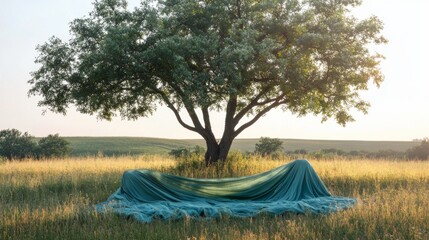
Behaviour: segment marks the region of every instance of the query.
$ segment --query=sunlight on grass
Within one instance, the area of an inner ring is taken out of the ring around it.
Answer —
[[[231,218],[225,215],[218,219],[186,219],[175,221],[157,221],[150,224],[143,224],[110,214],[97,214],[93,209],[94,204],[103,201],[120,186],[122,173],[129,169],[151,169],[168,173],[192,177],[233,177],[259,173],[292,161],[292,159],[271,160],[255,157],[246,158],[234,152],[226,163],[213,165],[207,168],[197,157],[179,161],[161,156],[153,156],[104,158],[98,157],[74,158],[40,161],[4,162],[0,164],[0,239],[173,239],[351,239],[355,238],[368,239],[429,239],[429,229],[426,222],[429,217],[429,162],[356,159],[309,160],[327,186],[334,195],[356,197],[359,202],[357,206],[349,210],[327,215],[302,215],[286,214],[282,216],[261,215],[253,218]]]

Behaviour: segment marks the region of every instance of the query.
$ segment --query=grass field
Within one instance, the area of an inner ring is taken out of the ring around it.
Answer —
[[[187,219],[172,221],[157,221],[150,224],[143,224],[109,214],[105,215],[97,214],[93,208],[94,204],[103,201],[120,186],[121,175],[126,169],[147,168],[192,177],[224,177],[248,175],[268,170],[290,161],[286,159],[276,161],[256,158],[246,159],[236,152],[225,165],[204,168],[193,160],[180,162],[161,156],[126,157],[112,158],[73,158],[61,160],[42,161],[0,162],[0,239],[190,239],[429,239],[429,162],[355,159],[351,160],[333,159],[324,161],[308,159],[332,193],[336,195],[356,197],[359,203],[356,208],[328,215],[299,215],[287,214],[283,216],[262,215],[252,218],[237,219],[225,216],[220,219],[205,220],[197,219]]]
[[[96,155],[100,153],[105,156],[120,155],[158,154],[166,154],[173,149],[182,148],[190,148],[196,145],[205,147],[204,140],[192,139],[184,140],[168,139],[133,137],[66,137],[65,139],[70,142],[73,156],[77,156]],[[304,149],[310,152],[318,151],[322,149],[331,149],[333,148],[348,152],[351,151],[359,151],[376,152],[382,150],[386,150],[405,151],[410,148],[419,144],[419,142],[405,141],[352,141],[330,140],[310,140],[288,139],[282,139],[283,143],[283,147],[285,151],[292,151],[300,149]],[[253,152],[256,144],[260,139],[236,139],[231,148],[243,152]]]
[[[70,144],[73,156],[81,156],[102,154],[107,156],[118,155],[164,154],[166,154],[173,149],[181,148],[182,147],[187,148],[192,147],[197,144],[184,140],[162,139],[154,138],[128,137],[64,137]]]

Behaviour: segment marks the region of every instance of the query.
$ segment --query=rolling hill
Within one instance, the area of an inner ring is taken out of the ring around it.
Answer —
[[[201,139],[166,139],[138,137],[63,137],[69,142],[72,149],[72,155],[79,156],[101,154],[108,156],[115,155],[161,154],[166,154],[173,149],[182,148],[191,148],[197,145],[205,147],[205,142]],[[419,144],[418,142],[408,141],[367,141],[333,140],[313,140],[291,139],[281,139],[283,142],[283,147],[285,151],[292,151],[302,149],[312,152],[324,149],[339,149],[347,152],[352,151],[360,151],[375,152],[383,150],[405,151],[410,148]],[[232,150],[238,150],[244,152],[252,152],[259,139],[236,139],[233,144]]]

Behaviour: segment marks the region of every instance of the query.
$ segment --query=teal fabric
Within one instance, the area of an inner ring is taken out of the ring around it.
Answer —
[[[254,216],[262,212],[276,214],[281,214],[285,212],[304,213],[328,213],[351,207],[356,203],[356,199],[332,196],[307,160],[297,160],[274,169],[257,175],[235,178],[209,179],[199,179],[176,176],[148,170],[135,170],[127,171],[123,174],[121,187],[109,197],[107,201],[96,205],[96,210],[100,212],[112,211],[120,215],[133,218],[142,222],[150,222],[156,219],[176,219],[186,217],[204,217],[213,218],[225,214],[236,217],[247,217]]]

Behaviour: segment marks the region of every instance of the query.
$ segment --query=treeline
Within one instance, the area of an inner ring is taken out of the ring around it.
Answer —
[[[376,159],[391,159],[414,160],[429,160],[429,139],[427,138],[423,139],[420,145],[411,148],[404,152],[403,151],[385,150],[380,150],[376,152],[362,151],[346,151],[334,148],[326,149],[322,149],[318,151],[310,152],[305,149],[299,149],[292,151],[283,151],[283,143],[280,139],[265,137],[261,137],[258,143],[255,144],[255,150],[252,152],[247,152],[243,155],[259,155],[263,157],[268,157],[274,159],[278,159],[285,156],[295,158],[306,157],[320,159],[336,157],[340,156],[340,157]],[[171,150],[168,154],[176,158],[187,158],[193,155],[201,155],[205,153],[205,149],[199,146],[196,146],[192,148],[180,148]]]
[[[64,157],[70,153],[69,143],[57,134],[51,135],[44,137],[37,141],[34,137],[27,133],[28,132],[23,133],[16,129],[9,129],[5,130],[0,130],[0,158],[5,158],[9,160],[16,159],[34,158],[39,159],[56,158],[60,158]]]
[[[284,152],[288,155],[309,155],[315,158],[323,158],[331,156],[354,157],[374,159],[393,159],[416,160],[429,160],[429,139],[425,138],[427,139],[422,140],[420,145],[411,148],[406,151],[380,150],[376,152],[360,151],[345,151],[338,149],[331,148],[313,152],[309,152],[304,149],[297,150]]]
[[[406,152],[403,152],[391,150],[380,150],[376,152],[360,151],[344,151],[339,149],[332,148],[328,149],[322,149],[318,151],[309,152],[304,149],[295,150],[293,151],[288,151],[284,153],[287,155],[307,155],[316,158],[324,158],[334,156],[348,157],[359,158],[380,159],[384,158],[395,159],[409,159]]]
[[[360,151],[346,151],[338,149],[333,148],[327,149],[323,149],[318,151],[310,152],[304,149],[300,149],[292,151],[283,151],[282,143],[281,139],[265,137],[261,137],[258,143],[255,144],[255,149],[254,153],[264,156],[270,156],[274,158],[277,158],[283,154],[294,157],[298,157],[304,155],[314,158],[327,158],[336,156],[356,158],[385,159],[396,159],[419,160],[428,160],[429,154],[429,139],[427,138],[421,140],[421,145],[411,148],[404,152],[391,150],[381,150],[376,152]]]

